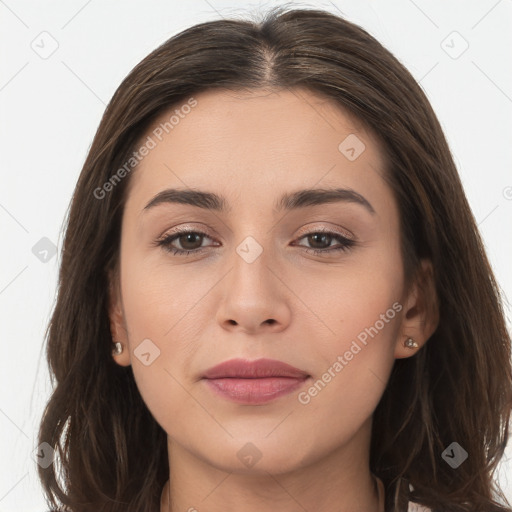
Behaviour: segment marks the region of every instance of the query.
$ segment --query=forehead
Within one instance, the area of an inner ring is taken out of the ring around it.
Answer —
[[[384,163],[378,139],[366,129],[359,120],[334,103],[307,90],[301,89],[272,91],[263,89],[251,91],[208,90],[185,99],[159,115],[141,140],[141,144],[151,139],[152,149],[142,159],[132,174],[129,201],[141,201],[168,187],[195,188],[220,191],[223,195],[247,204],[251,201],[260,201],[271,192],[281,193],[292,189],[337,186],[356,189],[371,196],[384,195],[381,199],[390,201],[390,192],[382,178]]]

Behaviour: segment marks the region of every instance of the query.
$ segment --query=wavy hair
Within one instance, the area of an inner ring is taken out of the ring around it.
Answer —
[[[197,24],[170,38],[141,61],[122,82],[106,108],[80,174],[67,215],[56,302],[46,334],[46,353],[53,389],[40,422],[39,443],[48,442],[55,450],[55,464],[38,470],[49,507],[76,512],[152,512],[159,507],[161,490],[169,475],[166,434],[147,409],[137,389],[131,367],[121,367],[112,360],[108,305],[109,276],[119,260],[121,222],[130,179],[129,173],[99,199],[97,192],[130,157],[158,114],[204,90],[306,89],[342,107],[376,134],[385,151],[385,177],[398,203],[404,268],[408,281],[415,275],[422,257],[431,260],[440,315],[438,328],[417,355],[395,361],[387,387],[373,417],[370,470],[385,483],[387,512],[405,512],[408,499],[438,511],[469,512],[511,511],[493,476],[507,443],[512,399],[511,340],[506,328],[501,296],[441,126],[422,89],[403,65],[368,32],[341,17],[321,10],[280,7],[269,10],[261,20],[226,19]],[[455,440],[469,453],[467,460],[455,470],[442,459],[442,452]]]

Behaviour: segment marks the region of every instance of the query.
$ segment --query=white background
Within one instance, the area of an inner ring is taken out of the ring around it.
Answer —
[[[0,334],[1,338],[0,377],[0,512],[46,510],[33,461],[38,423],[50,389],[43,349],[43,337],[55,296],[59,255],[42,262],[31,250],[44,236],[61,249],[63,219],[82,165],[105,107],[123,78],[148,53],[171,36],[195,23],[263,11],[282,2],[255,2],[211,0],[157,1],[70,0],[21,2],[0,0],[0,107],[1,111],[0,212]],[[340,1],[287,2],[298,7],[320,8],[342,15],[366,29],[398,57],[421,84],[434,107],[447,136],[469,200],[483,236],[492,265],[505,296],[512,297],[512,81],[510,50],[512,46],[512,0],[454,0]],[[512,500],[512,482],[507,455],[500,468],[499,480],[508,498]],[[44,60],[32,47],[51,49],[51,44],[58,44],[58,49]],[[506,306],[509,329],[511,325],[510,306]]]

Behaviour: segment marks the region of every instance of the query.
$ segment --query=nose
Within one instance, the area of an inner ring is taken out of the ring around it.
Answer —
[[[217,312],[217,321],[225,330],[243,332],[249,334],[280,332],[288,327],[291,318],[290,301],[293,296],[292,292],[281,277],[283,273],[274,260],[270,261],[268,252],[263,250],[259,256],[252,261],[241,256],[237,252],[231,260],[231,270],[221,282],[221,298]]]

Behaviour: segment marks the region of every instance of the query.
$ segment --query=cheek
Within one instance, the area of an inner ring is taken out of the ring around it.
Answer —
[[[189,273],[179,269],[142,259],[136,261],[134,257],[126,256],[123,261],[121,278],[123,298],[123,305],[128,331],[128,337],[133,373],[141,396],[158,423],[167,426],[171,424],[178,428],[182,412],[186,414],[192,403],[191,396],[185,388],[184,368],[190,368],[203,330],[205,320],[212,317],[203,313],[198,306],[200,300],[214,284],[213,279],[192,280]]]
[[[383,394],[394,362],[394,345],[398,331],[401,306],[397,301],[393,289],[388,286],[380,285],[374,280],[369,288],[356,287],[347,294],[338,287],[330,288],[323,303],[323,319],[334,332],[316,338],[315,350],[309,353],[311,360],[317,362],[311,385],[296,398],[302,406],[299,410],[307,431],[309,426],[319,434],[317,448],[328,453],[336,443],[342,443],[351,437],[371,417]],[[318,426],[319,420],[323,426]]]
[[[373,328],[377,327],[379,339],[388,340],[393,337],[399,311],[402,309],[399,304],[393,305],[401,299],[403,287],[400,255],[398,251],[370,251],[360,256],[355,256],[344,266],[330,268],[321,273],[312,274],[302,278],[302,286],[298,293],[306,304],[310,305],[318,319],[319,334],[326,339],[326,343],[333,349],[340,350],[349,348],[351,341],[357,338],[364,343],[369,328],[377,336]]]
[[[168,261],[163,249],[155,249],[147,256],[135,251],[124,253],[121,278],[122,282],[123,304],[130,332],[130,341],[136,342],[145,337],[177,348],[180,344],[174,343],[170,344],[168,340],[180,341],[188,338],[178,335],[185,328],[197,325],[197,317],[198,304],[216,282],[211,273],[196,272],[186,265],[170,264],[171,254]],[[195,278],[193,274],[200,275],[200,278]],[[194,317],[194,322],[189,321]]]
[[[311,359],[324,363],[317,365],[316,384],[303,397],[302,403],[316,403],[315,408],[327,407],[331,404],[343,405],[342,411],[334,406],[332,420],[346,425],[347,420],[345,413],[350,412],[354,426],[358,424],[357,417],[362,421],[373,412],[383,392],[394,362],[394,350],[399,330],[403,306],[400,302],[402,290],[401,258],[398,250],[380,253],[380,258],[362,258],[350,268],[332,270],[330,278],[320,281],[319,293],[306,292],[312,288],[306,284],[303,290],[304,302],[314,305],[314,310],[321,322],[317,322],[318,330]]]
[[[370,370],[384,377],[394,358],[394,347],[399,329],[401,314],[403,307],[398,300],[400,296],[395,288],[372,280],[369,288],[364,288],[360,279],[352,288],[347,285],[324,289],[323,299],[316,301],[317,311],[323,325],[319,330],[314,349],[324,364],[326,370],[339,360],[339,355],[343,360],[344,374],[351,374],[351,382],[359,381],[365,378],[366,370]],[[365,367],[365,372],[360,372],[356,369]]]

